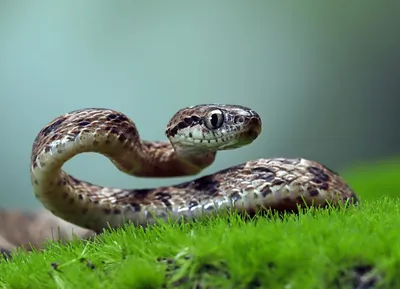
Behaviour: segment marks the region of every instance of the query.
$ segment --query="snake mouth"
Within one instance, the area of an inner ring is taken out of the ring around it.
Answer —
[[[225,144],[226,145],[221,145],[218,150],[230,150],[239,148],[247,145],[251,143],[260,135],[261,131],[261,126],[255,126],[241,133],[240,136]]]

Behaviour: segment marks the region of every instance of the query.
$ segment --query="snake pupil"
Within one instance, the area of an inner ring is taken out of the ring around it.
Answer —
[[[219,128],[222,125],[223,121],[223,117],[224,119],[222,112],[219,110],[214,110],[209,114],[208,118],[204,119],[206,120],[205,122],[206,126],[210,129],[215,129]]]
[[[218,118],[217,114],[212,114],[211,117],[211,123],[213,127],[216,127],[218,124]]]

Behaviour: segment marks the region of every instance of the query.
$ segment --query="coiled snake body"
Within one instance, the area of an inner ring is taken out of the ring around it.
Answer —
[[[261,120],[259,115],[251,109],[236,105],[210,105],[193,106],[179,110],[168,123],[166,131],[169,142],[153,142],[141,140],[135,125],[128,117],[121,113],[110,109],[86,109],[70,112],[55,119],[40,131],[33,145],[31,159],[31,180],[36,197],[55,215],[73,224],[99,232],[108,227],[118,227],[129,221],[137,225],[146,225],[155,223],[157,218],[192,219],[204,214],[211,214],[222,208],[232,208],[242,211],[253,212],[261,208],[281,210],[296,210],[298,205],[302,206],[307,205],[325,206],[328,202],[334,205],[350,200],[357,201],[357,196],[337,174],[316,162],[300,158],[294,159],[277,158],[253,160],[191,181],[171,186],[148,189],[122,189],[103,187],[76,179],[62,170],[63,164],[76,155],[85,152],[99,153],[109,158],[120,171],[134,176],[149,177],[166,177],[195,175],[213,162],[218,150],[234,149],[249,144],[257,138],[261,131]]]

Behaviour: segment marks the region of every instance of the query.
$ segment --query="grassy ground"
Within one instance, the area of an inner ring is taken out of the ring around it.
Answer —
[[[76,241],[66,245],[52,243],[45,252],[18,252],[9,260],[0,261],[0,286],[7,288],[280,288],[288,289],[303,288],[400,288],[400,232],[396,230],[400,224],[400,212],[399,189],[396,182],[400,176],[400,160],[374,165],[374,169],[363,166],[344,173],[346,179],[362,198],[362,205],[346,210],[304,212],[298,216],[288,216],[282,220],[277,218],[268,219],[260,217],[246,222],[234,214],[216,219],[205,219],[197,223],[179,225],[163,224],[145,231],[130,227],[105,234],[93,242]]]

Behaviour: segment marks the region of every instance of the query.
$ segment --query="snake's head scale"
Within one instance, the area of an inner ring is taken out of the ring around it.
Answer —
[[[219,150],[225,150],[238,148],[251,143],[258,137],[261,132],[262,123],[259,115],[252,109],[237,105],[230,105],[208,104],[206,105],[198,105],[185,108],[180,110],[175,114],[167,125],[166,134],[176,151],[180,154],[194,154],[211,152],[215,152]]]

